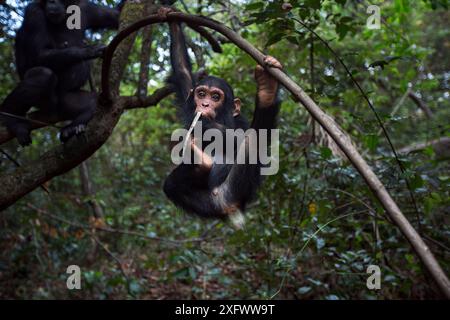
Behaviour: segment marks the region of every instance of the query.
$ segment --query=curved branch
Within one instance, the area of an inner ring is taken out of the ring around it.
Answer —
[[[410,91],[408,96],[417,106],[417,107],[423,111],[427,118],[431,119],[432,117],[433,119],[433,113],[426,103],[416,94],[414,92]]]
[[[450,299],[450,282],[432,253],[426,244],[401,211],[384,186],[344,132],[333,119],[329,116],[289,77],[281,70],[272,68],[265,69],[298,99],[316,121],[323,127],[345,154],[364,179],[387,213],[409,242],[446,297]],[[258,64],[263,65],[265,55],[232,30],[222,24],[211,19],[177,12],[170,12],[165,18],[157,15],[150,16],[130,26],[118,34],[106,51],[102,71],[102,95],[109,100],[111,96],[108,78],[109,74],[109,67],[113,53],[118,44],[131,33],[146,25],[170,21],[177,21],[204,26],[212,29],[224,35],[242,50],[251,56]]]
[[[214,52],[218,53],[222,53],[223,51],[220,44],[216,38],[205,29],[194,24],[188,24],[189,27],[198,33],[204,38],[205,38],[210,45]]]
[[[427,142],[417,143],[404,147],[398,150],[399,154],[408,154],[414,152],[420,151],[430,146],[434,149],[435,153],[440,157],[446,157],[450,156],[450,137],[440,137],[440,138],[432,140]]]
[[[174,92],[174,88],[170,85],[167,85],[163,87],[156,90],[152,95],[142,98],[135,96],[127,97],[123,97],[125,109],[129,109],[146,108],[150,106],[154,106],[158,104],[162,100]]]
[[[352,81],[366,101],[368,105],[375,117],[385,137],[397,163],[401,171],[404,175],[404,179],[412,202],[417,216],[417,220],[419,231],[421,227],[420,222],[420,215],[416,199],[415,197],[409,180],[405,174],[405,169],[403,164],[400,160],[396,150],[392,141],[388,133],[384,124],[374,106],[365,92],[359,83],[355,78],[352,73],[342,59],[336,52],[329,44],[326,40],[325,40],[311,28],[306,24],[298,19],[294,18],[292,19],[300,24],[309,31],[324,44],[327,49],[332,53],[342,66]]]
[[[89,125],[85,134],[85,139],[72,139],[66,144],[60,145],[45,153],[39,158],[24,165],[13,172],[5,174],[0,177],[0,181],[2,181],[2,188],[0,194],[0,211],[8,207],[43,183],[54,177],[62,174],[75,167],[88,158],[106,142],[119,119],[123,110],[124,101],[119,99],[107,110],[98,110],[91,123],[95,123],[95,125]]]

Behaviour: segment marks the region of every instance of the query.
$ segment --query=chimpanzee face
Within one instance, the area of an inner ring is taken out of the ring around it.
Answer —
[[[225,96],[223,91],[216,87],[210,87],[205,85],[201,85],[196,87],[194,91],[194,99],[196,108],[194,112],[201,112],[203,116],[209,118],[214,119],[216,116],[217,110],[223,105]]]
[[[74,3],[76,4],[79,1],[57,0],[45,0],[45,6],[44,8],[46,16],[49,22],[53,24],[59,24],[63,22],[65,20],[66,16],[66,10],[67,6]]]
[[[201,112],[203,116],[212,119],[220,118],[227,114],[234,116],[234,117],[240,114],[241,101],[237,98],[235,100],[231,87],[222,79],[210,76],[200,81],[193,91],[195,108],[195,112]]]

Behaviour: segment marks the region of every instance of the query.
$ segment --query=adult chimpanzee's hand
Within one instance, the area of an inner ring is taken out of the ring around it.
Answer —
[[[93,45],[90,45],[83,48],[84,55],[86,59],[93,59],[97,58],[102,57],[103,54],[106,48],[106,46],[102,44],[97,44]]]
[[[276,97],[278,89],[278,81],[274,78],[260,65],[258,65],[255,70],[255,79],[257,83],[258,107],[265,108],[270,107],[273,103]],[[271,67],[281,69],[283,68],[280,62],[273,57],[267,55],[264,60],[265,65]]]

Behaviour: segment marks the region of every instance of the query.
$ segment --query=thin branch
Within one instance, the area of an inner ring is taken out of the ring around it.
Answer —
[[[131,97],[121,97],[124,101],[125,105],[125,109],[130,109],[145,108],[156,105],[162,100],[174,92],[174,88],[170,85],[167,85],[163,87],[156,90],[152,95],[143,98],[135,97],[137,96]]]
[[[200,68],[204,68],[205,66],[205,62],[204,55],[205,57],[204,49],[195,43],[192,39],[188,38],[186,38],[186,42],[187,46],[191,48],[194,54],[197,65]]]
[[[202,242],[208,240],[206,235],[199,238],[183,239],[170,239],[154,236],[149,236],[145,234],[133,231],[117,229],[109,227],[104,227],[92,225],[86,225],[79,222],[75,222],[51,213],[43,209],[36,207],[30,203],[27,203],[27,207],[54,220],[65,223],[71,226],[82,229],[87,230],[91,230],[93,229],[104,232],[120,234],[137,237],[149,240],[162,242],[169,243],[175,245],[180,245],[186,243],[198,242]]]
[[[189,27],[198,33],[204,38],[205,38],[210,45],[214,52],[218,53],[222,53],[223,52],[220,44],[214,36],[206,30],[205,29],[194,24],[187,24]]]
[[[50,115],[43,111],[36,111],[29,114],[26,118],[31,120],[31,130],[34,130],[45,127],[48,125],[52,125],[56,123],[62,121],[58,117],[54,115]],[[0,125],[0,145],[16,137],[4,126]],[[61,126],[53,126],[59,128]]]
[[[424,235],[424,238],[429,241],[436,245],[442,249],[448,252],[450,252],[450,248],[444,244],[434,239],[427,235]]]
[[[400,149],[399,148],[399,153],[402,154],[408,154],[414,152],[420,151],[430,146],[434,149],[436,153],[442,151],[443,154],[447,153],[448,154],[449,154],[450,146],[450,137],[443,137],[436,139],[426,142],[418,143],[407,146]]]
[[[129,278],[123,267],[123,262],[108,249],[107,246],[102,243],[95,235],[91,234],[90,235],[98,245],[100,245],[105,252],[110,256],[112,257],[114,261],[118,264],[120,270],[125,279],[126,279],[127,283],[129,282]]]
[[[297,22],[318,38],[335,57],[339,62],[345,70],[348,75],[359,91],[363,96],[369,106],[375,117],[392,151],[397,164],[404,176],[405,183],[407,188],[416,213],[419,231],[421,231],[421,223],[420,214],[416,199],[413,190],[409,181],[405,174],[406,171],[403,164],[400,160],[396,150],[390,137],[377,111],[357,80],[356,80],[351,72],[347,66],[338,54],[334,50],[329,44],[326,40],[325,40],[311,28],[303,22],[295,17],[291,19]],[[450,298],[450,287],[448,287],[448,292]],[[450,281],[449,282],[449,286],[450,286]]]
[[[385,123],[385,127],[387,125],[390,119],[392,119],[394,116],[398,111],[403,104],[406,98],[409,94],[411,91],[411,89],[409,87],[392,110],[390,114],[389,120],[388,119]],[[377,135],[380,135],[382,132],[382,130],[381,127],[377,133]]]
[[[42,121],[37,120],[29,118],[25,116],[21,116],[14,114],[6,112],[0,111],[0,115],[4,116],[4,117],[16,119],[26,121],[30,123],[30,124],[34,124],[40,126],[50,126],[59,129],[63,128],[62,126],[58,126],[53,124]]]
[[[15,13],[17,16],[22,17],[23,17],[23,14],[22,14],[17,10],[5,2],[3,0],[1,4],[0,2],[0,6],[2,6],[11,11]]]
[[[83,194],[87,199],[87,202],[92,209],[95,218],[103,218],[103,210],[101,206],[95,198],[96,193],[95,192],[91,180],[89,169],[88,159],[80,164],[79,168],[79,172],[81,183],[81,190]]]
[[[433,113],[426,103],[416,94],[414,92],[410,91],[408,96],[417,106],[417,107],[423,111],[427,118],[431,119],[433,117]]]

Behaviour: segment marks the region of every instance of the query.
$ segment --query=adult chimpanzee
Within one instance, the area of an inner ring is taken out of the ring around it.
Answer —
[[[36,107],[63,120],[72,120],[70,124],[63,128],[60,133],[60,140],[64,142],[74,135],[84,131],[85,127],[92,117],[96,106],[96,94],[79,89],[88,81],[90,70],[90,60],[101,56],[105,47],[101,45],[88,45],[84,43],[86,29],[94,30],[107,28],[115,30],[118,26],[118,20],[122,3],[115,9],[97,5],[84,0],[39,0],[28,5],[25,10],[23,23],[17,33],[15,45],[16,64],[20,79],[20,83],[6,98],[1,106],[0,111],[24,117],[31,107]],[[6,126],[17,138],[20,144],[24,146],[31,143],[30,131],[32,126],[28,121],[4,115],[0,117]],[[70,5],[77,5],[80,10],[80,23],[79,28],[69,29],[67,22],[69,15],[66,11]]]
[[[241,129],[246,130],[250,127],[256,129],[274,129],[280,104],[278,97],[279,84],[262,66],[256,66],[255,77],[257,84],[256,108],[251,126],[240,112],[241,103],[239,99],[234,97],[233,90],[225,80],[212,76],[208,76],[197,81],[193,78],[190,61],[187,52],[184,35],[179,22],[170,22],[172,76],[168,79],[175,87],[178,102],[187,128],[197,113],[201,112],[201,119],[203,129],[218,128],[223,134],[225,129]],[[240,219],[247,203],[253,198],[260,183],[260,172],[261,164],[223,164],[217,163],[191,140],[192,151],[203,158],[202,164],[191,164],[183,163],[177,166],[166,179],[164,185],[164,192],[175,204],[189,213],[193,213],[205,218],[231,218],[238,227],[241,223]],[[267,56],[265,62],[268,67],[282,68],[281,64],[273,57]],[[170,9],[159,10],[161,15],[169,13]]]

